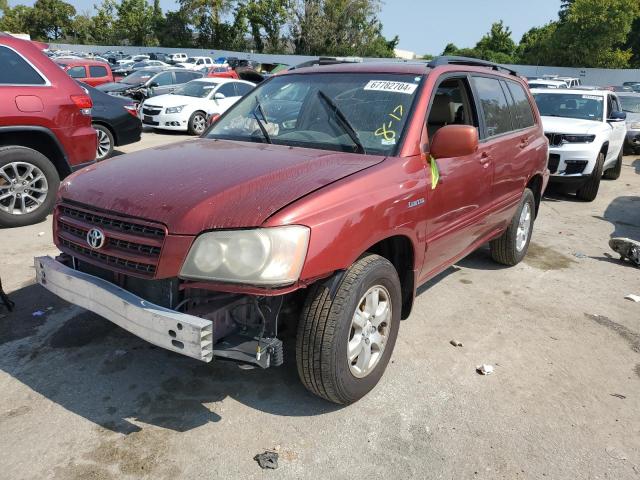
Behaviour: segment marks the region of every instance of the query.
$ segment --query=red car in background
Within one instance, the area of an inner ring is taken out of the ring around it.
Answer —
[[[205,76],[211,78],[224,78],[239,79],[237,72],[230,67],[220,66],[216,66],[214,67],[210,67],[205,70]]]
[[[115,80],[109,65],[101,61],[86,59],[60,59],[55,62],[73,78],[79,81],[87,84],[91,86],[97,86],[102,84],[114,82]]]
[[[92,101],[87,92],[46,56],[34,43],[0,33],[0,96],[0,227],[14,227],[36,223],[42,220],[51,212],[60,180],[82,167],[95,162],[97,146],[96,132],[92,127]]]

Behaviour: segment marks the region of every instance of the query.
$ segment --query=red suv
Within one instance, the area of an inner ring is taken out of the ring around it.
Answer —
[[[91,86],[97,86],[102,84],[115,82],[110,66],[106,63],[95,60],[87,59],[59,59],[55,62],[72,77],[78,81],[85,83]]]
[[[54,221],[54,238],[63,255],[35,259],[39,283],[68,301],[92,310],[151,343],[206,362],[217,356],[267,368],[283,363],[282,338],[295,331],[297,367],[302,381],[312,393],[341,404],[352,403],[370,391],[382,376],[396,342],[401,319],[409,317],[418,287],[488,241],[493,259],[504,265],[516,265],[525,256],[548,175],[547,160],[548,145],[535,104],[523,80],[498,66],[468,59],[440,58],[429,64],[367,63],[297,69],[268,79],[221,116],[199,140],[143,151],[85,169],[62,184]]]
[[[0,227],[11,227],[27,225],[43,220],[53,207],[60,180],[74,171],[95,161],[96,151],[96,133],[91,124],[91,100],[87,92],[46,56],[33,43],[0,33],[0,139]]]

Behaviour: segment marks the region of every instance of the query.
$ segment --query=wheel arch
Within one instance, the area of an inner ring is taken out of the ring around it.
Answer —
[[[543,178],[541,174],[537,174],[530,178],[526,186],[526,187],[533,191],[535,202],[535,214],[537,218],[537,214],[538,215],[542,197]]]
[[[373,253],[387,259],[395,268],[398,274],[400,280],[402,296],[402,319],[408,318],[411,312],[415,295],[415,272],[414,268],[415,260],[415,250],[414,245],[411,239],[404,235],[395,235],[381,240],[367,248],[364,253]]]
[[[57,171],[60,178],[63,179],[72,172],[63,148],[53,133],[48,128],[33,126],[0,128],[0,147],[19,146],[30,148],[44,155],[53,164]]]

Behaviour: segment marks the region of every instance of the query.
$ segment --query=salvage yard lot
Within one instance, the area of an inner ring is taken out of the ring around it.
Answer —
[[[373,475],[390,478],[585,478],[640,479],[640,305],[623,298],[628,293],[640,294],[640,270],[609,256],[608,240],[612,236],[640,237],[640,159],[625,156],[621,179],[603,182],[596,202],[586,204],[555,193],[544,199],[526,260],[514,268],[504,268],[491,262],[487,249],[480,249],[420,289],[412,316],[402,323],[392,361],[378,387],[356,404],[342,408],[311,396],[298,381],[292,347],[285,351],[285,366],[264,371],[239,369],[236,364],[216,361],[209,365],[153,347],[96,316],[64,303],[33,283],[32,256],[56,253],[51,241],[50,221],[29,227],[0,231],[0,275],[18,310],[0,320],[0,479],[237,478],[361,478]],[[145,133],[141,142],[121,149],[126,152],[188,138],[181,135]],[[279,450],[280,465],[277,471],[262,472],[252,457],[268,449]],[[496,366],[493,376],[476,374],[475,366],[484,363]],[[463,347],[452,347],[450,340],[462,341]]]

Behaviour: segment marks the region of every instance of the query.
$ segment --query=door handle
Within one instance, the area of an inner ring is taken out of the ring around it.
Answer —
[[[484,165],[485,165],[490,161],[490,157],[488,153],[486,152],[482,152],[480,158],[480,163]]]
[[[529,144],[529,139],[527,138],[523,138],[520,143],[520,148],[526,148]]]

